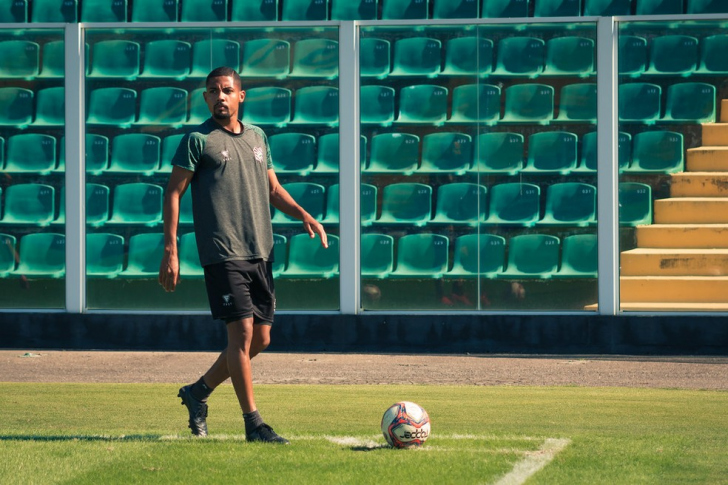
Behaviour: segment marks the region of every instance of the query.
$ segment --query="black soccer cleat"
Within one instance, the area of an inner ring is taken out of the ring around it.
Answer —
[[[288,440],[276,434],[270,426],[266,424],[262,424],[252,432],[246,435],[246,441],[251,442],[261,442],[281,444],[286,445],[291,444]]]
[[[208,414],[208,407],[206,403],[198,400],[191,394],[190,389],[193,385],[188,385],[180,388],[178,395],[182,400],[181,404],[187,406],[189,413],[189,427],[192,431],[193,435],[201,437],[207,437],[207,429],[206,418]]]

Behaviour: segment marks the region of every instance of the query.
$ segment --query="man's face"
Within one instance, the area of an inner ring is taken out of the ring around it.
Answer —
[[[238,87],[231,76],[223,76],[210,79],[203,94],[204,98],[213,117],[218,120],[223,121],[231,119],[237,119],[240,104],[244,101],[245,92]]]

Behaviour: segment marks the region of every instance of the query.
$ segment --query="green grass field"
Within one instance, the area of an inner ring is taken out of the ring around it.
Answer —
[[[243,440],[242,421],[231,386],[225,384],[210,398],[209,439],[190,439],[186,413],[176,396],[178,386],[137,384],[32,384],[0,383],[0,458],[0,484],[95,483],[407,483],[494,483],[526,461],[543,456],[550,443],[560,442],[564,447],[526,482],[555,484],[598,483],[619,484],[728,483],[728,392],[576,387],[335,386],[257,385],[257,399],[262,415],[280,434],[291,439],[291,446],[248,444]],[[422,405],[432,417],[432,435],[422,448],[415,450],[387,449],[379,432],[380,416],[392,402],[408,399]]]

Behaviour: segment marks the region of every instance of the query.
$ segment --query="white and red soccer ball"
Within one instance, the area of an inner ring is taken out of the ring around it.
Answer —
[[[383,434],[388,444],[396,448],[405,448],[421,446],[427,439],[430,433],[430,420],[427,412],[421,407],[414,403],[406,401],[402,401],[394,404],[387,409],[382,417],[381,428]]]

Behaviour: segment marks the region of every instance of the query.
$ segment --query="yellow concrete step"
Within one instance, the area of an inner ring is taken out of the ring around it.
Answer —
[[[720,312],[728,312],[728,304],[724,303],[703,303],[675,302],[665,303],[643,302],[626,302],[621,304],[620,309],[626,312]],[[584,310],[591,311],[598,311],[598,304],[592,304],[584,307]]]
[[[670,192],[672,197],[728,197],[728,172],[683,172],[685,173],[672,174],[671,179]]]
[[[621,276],[728,276],[728,249],[682,249],[660,248],[638,248],[621,253]]]
[[[686,171],[693,172],[724,172],[728,171],[728,146],[711,146],[707,145],[701,147],[688,149],[686,156]]]
[[[728,99],[722,99],[721,102],[721,110],[720,121],[723,122],[728,122]]]
[[[709,146],[728,146],[728,123],[707,123],[702,125],[702,145]]]
[[[641,248],[728,248],[728,224],[651,224],[653,225],[638,226],[636,230],[637,246]]]
[[[708,197],[683,197],[679,198],[674,198],[662,199],[654,201],[654,224],[715,224],[728,223],[728,198]]]
[[[645,276],[641,277],[620,277],[620,299],[622,303],[630,302],[656,303],[660,302],[667,303],[675,302],[692,303],[720,303],[728,305],[728,276],[672,276],[666,277]]]

